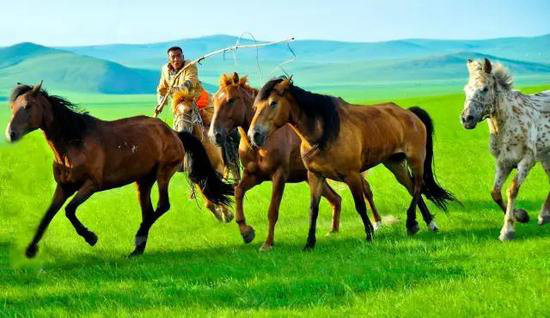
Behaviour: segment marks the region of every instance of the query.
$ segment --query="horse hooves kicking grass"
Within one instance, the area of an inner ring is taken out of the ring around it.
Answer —
[[[255,230],[251,227],[249,227],[249,230],[241,234],[242,237],[244,242],[245,243],[247,244],[253,241],[255,237]]]
[[[95,246],[98,240],[98,236],[94,233],[92,232],[88,232],[85,237],[85,241],[91,246]]]
[[[177,133],[160,120],[144,116],[140,116],[112,121],[104,121],[74,109],[75,105],[61,97],[49,95],[42,87],[41,83],[35,86],[19,85],[13,90],[9,101],[12,115],[6,129],[6,137],[9,142],[17,141],[27,134],[37,129],[42,130],[54,154],[54,175],[57,185],[50,205],[42,219],[25,253],[28,258],[34,257],[38,250],[38,245],[50,223],[66,201],[70,200],[65,209],[67,217],[76,231],[89,245],[94,246],[98,239],[97,235],[86,228],[77,217],[77,208],[95,193],[123,186],[133,182],[137,183],[142,217],[142,222],[136,234],[136,243],[133,255],[142,254],[145,249],[150,228],[170,207],[168,192],[168,186],[171,178],[181,165],[186,154],[189,158],[189,177],[194,184],[202,185],[200,189],[204,196],[214,205],[225,207],[230,203],[229,195],[233,193],[232,186],[223,182],[213,167],[201,142],[193,135],[185,132]],[[153,184],[158,183],[159,199],[156,210],[153,209],[150,196]]]
[[[515,220],[521,223],[528,223],[529,221],[529,216],[526,210],[522,209],[518,209],[513,212]]]
[[[503,241],[507,241],[512,240],[515,238],[515,231],[507,231],[509,232],[501,233],[501,235],[500,233],[499,240]]]

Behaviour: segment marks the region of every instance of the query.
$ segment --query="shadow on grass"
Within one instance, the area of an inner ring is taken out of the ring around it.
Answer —
[[[384,290],[401,290],[421,285],[463,279],[467,275],[459,261],[471,256],[461,252],[443,255],[435,253],[439,247],[463,244],[483,244],[497,241],[498,229],[483,227],[445,231],[434,233],[423,230],[414,237],[407,238],[402,227],[387,229],[377,235],[374,243],[368,243],[359,238],[335,237],[320,239],[314,252],[302,252],[299,244],[280,244],[270,253],[259,253],[255,245],[234,245],[193,249],[151,251],[140,257],[130,259],[120,256],[68,254],[61,249],[49,249],[49,254],[54,255],[56,261],[43,264],[38,268],[7,269],[0,272],[0,289],[13,289],[26,292],[5,297],[1,302],[23,314],[29,314],[36,310],[55,310],[62,308],[70,312],[89,313],[99,312],[103,309],[121,309],[129,312],[164,307],[185,309],[189,307],[214,308],[231,310],[292,308],[297,309],[318,305],[333,307],[345,306],[353,302],[358,294],[373,293]],[[533,224],[518,230],[518,242],[550,236],[549,227],[542,228]],[[6,255],[10,244],[0,243],[0,255]]]

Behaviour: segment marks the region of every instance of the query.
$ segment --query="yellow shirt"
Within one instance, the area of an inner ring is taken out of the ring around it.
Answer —
[[[172,80],[177,73],[178,72],[173,70],[169,63],[167,63],[162,67],[161,72],[161,76],[157,90],[157,100],[160,104],[161,99],[168,93],[172,94],[176,90],[182,87],[186,81],[190,81],[191,85],[191,90],[195,96],[195,98],[198,98],[203,89],[201,84],[198,78],[198,71],[197,66],[198,65],[194,64],[186,68],[176,80],[173,87],[171,92],[168,92]],[[184,62],[184,67],[192,61],[186,60]]]

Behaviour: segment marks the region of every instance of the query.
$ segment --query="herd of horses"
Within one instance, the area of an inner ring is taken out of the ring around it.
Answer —
[[[272,196],[268,211],[268,235],[260,250],[272,250],[279,208],[286,183],[307,181],[310,189],[309,228],[305,250],[314,248],[316,241],[316,226],[321,195],[329,201],[333,210],[331,232],[338,232],[341,208],[341,198],[328,183],[327,179],[343,182],[349,187],[358,213],[364,226],[366,241],[372,240],[375,230],[382,225],[365,172],[382,163],[411,195],[406,221],[407,232],[412,235],[419,231],[416,215],[417,206],[430,231],[439,230],[423,196],[445,211],[449,202],[458,200],[437,183],[433,163],[433,142],[434,126],[428,113],[420,107],[402,108],[394,103],[371,105],[352,105],[340,98],[312,93],[294,85],[292,78],[281,77],[269,81],[259,90],[250,86],[245,78],[236,73],[221,75],[218,91],[211,97],[214,111],[196,131],[176,132],[159,119],[141,116],[106,122],[78,110],[66,99],[48,94],[41,86],[17,85],[9,100],[12,117],[6,129],[7,141],[14,142],[33,130],[41,129],[54,154],[53,172],[57,184],[52,201],[26,251],[26,257],[34,257],[38,250],[38,244],[50,222],[68,199],[72,198],[65,208],[66,215],[79,235],[90,245],[96,245],[98,237],[80,222],[75,210],[94,193],[132,183],[137,184],[142,214],[142,221],[135,235],[135,247],[131,255],[144,253],[150,228],[170,207],[168,188],[171,177],[185,164],[189,178],[205,199],[206,205],[218,219],[228,222],[234,217],[229,208],[231,195],[235,196],[235,219],[245,244],[255,238],[255,231],[246,221],[244,210],[244,196],[247,191],[265,181],[272,181]],[[514,238],[514,221],[528,222],[528,214],[523,210],[514,208],[519,188],[533,165],[539,160],[550,177],[550,90],[529,96],[513,90],[511,79],[507,69],[486,59],[482,61],[468,60],[469,80],[465,88],[466,98],[461,120],[466,129],[474,128],[478,122],[489,119],[491,153],[496,157],[497,169],[492,197],[506,215],[499,239],[506,240]],[[243,173],[235,175],[236,185],[228,184],[222,177],[224,169],[220,148],[235,130],[241,135],[238,153]],[[502,199],[501,188],[513,168],[519,170],[509,190],[507,203]],[[174,109],[191,107],[193,100],[182,93],[173,97]],[[539,214],[538,224],[550,223],[550,193]],[[154,210],[151,201],[151,188],[156,181],[160,198]],[[369,220],[365,201],[369,203],[375,223]]]

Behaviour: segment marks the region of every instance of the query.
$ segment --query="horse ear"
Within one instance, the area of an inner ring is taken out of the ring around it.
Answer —
[[[279,95],[283,95],[288,88],[292,85],[291,78],[281,81],[278,85],[277,83],[276,89]]]
[[[248,77],[246,76],[244,76],[240,78],[239,81],[239,85],[243,85],[246,84],[246,83],[248,79]]]
[[[233,74],[233,82],[234,84],[238,84],[239,82],[239,77],[237,73],[235,71]]]
[[[490,61],[486,58],[484,59],[484,63],[483,70],[486,72],[484,73],[490,74],[492,70],[492,66]]]
[[[34,86],[31,92],[32,95],[36,95],[40,92],[42,84],[43,84],[43,83],[42,79],[39,84]]]

